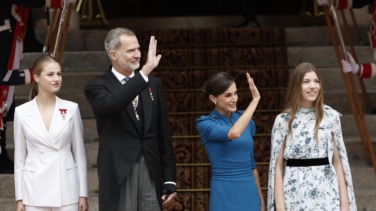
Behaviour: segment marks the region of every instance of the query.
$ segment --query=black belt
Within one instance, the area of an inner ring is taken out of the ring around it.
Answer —
[[[295,167],[300,167],[315,166],[324,165],[328,165],[329,163],[328,157],[324,157],[326,158],[307,159],[290,159],[286,160],[286,166]]]

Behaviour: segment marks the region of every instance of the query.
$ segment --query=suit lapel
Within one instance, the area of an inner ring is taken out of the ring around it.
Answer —
[[[27,127],[37,136],[41,138],[39,139],[46,144],[54,148],[58,148],[52,142],[49,134],[45,126],[38,107],[36,102],[36,98],[34,98],[31,102],[29,109],[26,113],[26,117],[24,122]]]
[[[51,139],[55,140],[60,133],[64,130],[64,127],[67,127],[69,122],[72,117],[72,112],[68,106],[64,104],[64,101],[57,97],[56,96],[56,101],[52,120],[51,121],[50,127],[48,132]]]
[[[142,102],[144,118],[144,131],[148,131],[146,130],[150,127],[152,112],[152,102],[149,91],[150,86],[141,92],[141,94]],[[151,92],[151,89],[150,90]]]

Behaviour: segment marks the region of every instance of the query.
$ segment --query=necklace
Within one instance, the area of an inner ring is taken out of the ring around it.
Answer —
[[[140,118],[137,111],[137,107],[138,101],[137,97],[133,99],[132,102],[133,107],[135,114],[137,122],[138,120],[139,122]]]

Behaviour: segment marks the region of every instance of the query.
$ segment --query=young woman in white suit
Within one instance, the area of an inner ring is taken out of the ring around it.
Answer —
[[[34,82],[31,89],[29,97],[30,101],[16,107],[14,119],[14,137],[15,147],[14,164],[15,170],[14,174],[16,203],[16,211],[48,211],[84,211],[88,210],[87,169],[85,152],[83,138],[83,128],[79,108],[77,103],[61,99],[55,95],[59,90],[62,83],[61,68],[58,62],[50,56],[41,56],[33,63],[34,77]]]

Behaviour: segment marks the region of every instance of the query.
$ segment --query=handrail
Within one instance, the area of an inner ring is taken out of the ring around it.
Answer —
[[[54,9],[52,18],[52,22],[48,26],[48,30],[46,38],[44,44],[43,52],[47,52],[47,49],[49,55],[54,58],[61,64],[66,41],[71,14],[73,10],[73,3],[67,3],[67,0],[64,0],[64,4],[62,9]],[[53,33],[52,39],[50,39],[51,33]],[[57,18],[57,14],[58,16],[60,18]]]
[[[341,73],[349,100],[358,131],[361,139],[363,148],[366,155],[366,159],[372,161],[373,167],[376,174],[376,160],[366,121],[365,120],[363,110],[359,98],[358,90],[354,81],[354,77],[352,73],[344,73],[341,69]],[[343,56],[347,61],[346,47],[343,40],[336,13],[336,11],[332,4],[328,12],[328,7],[324,6],[325,15],[331,38],[337,58],[338,64],[342,69],[341,61]],[[334,28],[329,16],[331,13],[334,23]],[[353,51],[352,53],[355,53],[354,48],[352,42],[349,42]],[[352,39],[347,29],[346,31],[348,39]],[[347,28],[347,22],[344,18],[344,24]],[[340,47],[342,51],[342,57],[340,51]],[[338,32],[336,36],[334,31]],[[345,18],[345,17],[342,13],[342,17]],[[343,13],[343,10],[340,12]]]

